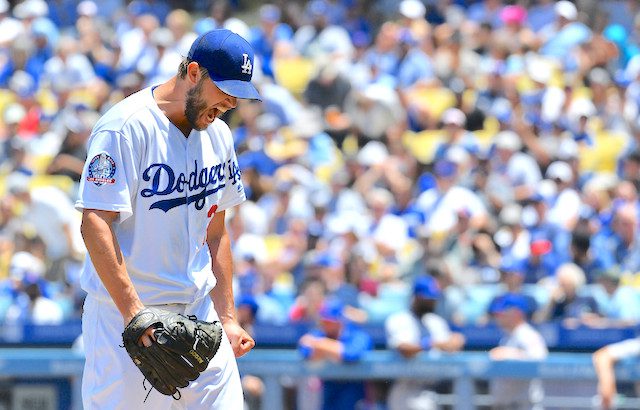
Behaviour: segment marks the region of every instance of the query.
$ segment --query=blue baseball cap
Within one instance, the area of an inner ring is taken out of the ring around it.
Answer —
[[[331,268],[340,266],[341,263],[339,259],[333,255],[327,252],[323,252],[318,254],[314,260],[313,264],[319,267]]]
[[[253,295],[245,294],[240,297],[237,301],[237,307],[241,307],[245,306],[249,308],[254,316],[257,314],[259,307],[258,303]]]
[[[515,273],[522,275],[524,275],[526,267],[524,261],[509,256],[505,256],[502,260],[499,269],[504,272]]]
[[[343,303],[339,299],[332,297],[328,297],[323,303],[320,309],[319,314],[320,319],[328,321],[341,321],[344,317],[343,315],[344,307]]]
[[[257,90],[251,82],[254,65],[254,53],[250,44],[238,34],[226,29],[217,29],[203,33],[194,41],[188,54],[188,59],[196,62],[202,67],[206,68],[213,83],[226,94],[237,98],[257,100],[261,99]]]
[[[457,166],[454,162],[446,160],[439,160],[434,167],[434,172],[437,177],[446,178],[450,178],[455,176],[457,172]]]
[[[517,309],[526,315],[529,311],[529,306],[526,299],[522,295],[511,293],[509,293],[498,299],[491,305],[490,309],[490,313],[494,314],[499,313],[506,311],[510,309]]]
[[[416,296],[427,299],[438,299],[441,295],[441,291],[439,285],[433,276],[422,275],[415,279],[413,290],[413,295]]]

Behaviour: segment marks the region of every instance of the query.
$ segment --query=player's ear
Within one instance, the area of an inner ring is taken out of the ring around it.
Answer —
[[[197,84],[201,74],[200,72],[200,68],[198,63],[194,61],[193,61],[188,64],[187,68],[187,72],[186,79],[194,85]]]

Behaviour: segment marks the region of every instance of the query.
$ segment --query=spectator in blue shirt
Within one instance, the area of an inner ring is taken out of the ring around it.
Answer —
[[[250,183],[245,183],[246,188],[251,188],[255,185],[261,186],[265,184],[265,180],[270,181],[282,163],[268,154],[267,150],[267,146],[270,142],[279,138],[278,130],[280,126],[280,121],[276,115],[269,113],[263,113],[256,120],[256,128],[258,135],[253,135],[248,137],[246,143],[249,149],[245,151],[238,156],[238,163],[243,174],[246,170],[248,175],[244,178]],[[255,177],[256,181],[251,181],[254,177],[253,173],[248,170],[254,170],[256,174]],[[259,194],[256,191],[254,195]],[[256,199],[256,197],[251,198]]]
[[[476,137],[465,129],[466,121],[466,115],[460,109],[454,108],[448,108],[443,114],[441,120],[446,136],[446,140],[437,146],[434,156],[435,161],[440,160],[447,159],[447,153],[454,147],[461,147],[471,154],[479,152],[479,145]]]
[[[40,79],[44,72],[45,63],[53,56],[53,44],[45,23],[41,20],[36,20],[32,25],[31,29],[34,40],[34,50],[25,63],[25,71],[31,75],[36,82]]]
[[[409,29],[402,29],[399,34],[400,56],[396,75],[397,79],[397,86],[401,89],[406,89],[411,87],[418,83],[423,83],[434,79],[434,71],[432,63],[428,55],[419,48],[419,44]]]
[[[542,279],[553,275],[558,267],[564,262],[568,260],[567,255],[569,251],[570,235],[567,231],[557,225],[546,222],[546,218],[548,207],[543,196],[539,193],[535,193],[528,200],[535,211],[535,215],[537,220],[535,224],[527,226],[530,236],[530,254],[525,263],[526,283],[535,283]]]
[[[617,68],[620,69],[624,69],[632,58],[640,53],[640,49],[634,39],[629,37],[625,28],[619,24],[613,24],[606,27],[603,33],[604,37],[615,44],[618,49],[619,54]]]
[[[538,0],[534,6],[529,9],[527,18],[528,24],[535,32],[537,32],[554,21],[556,15],[554,9],[554,0]]]
[[[468,19],[480,23],[486,22],[492,24],[493,27],[500,27],[502,24],[502,20],[500,19],[500,15],[503,5],[501,0],[483,0],[471,5],[468,10],[467,15]]]
[[[618,206],[614,211],[614,215],[612,225],[612,234],[607,236],[606,232],[599,233],[595,239],[597,255],[602,259],[605,266],[619,265],[623,272],[634,274],[640,271],[640,243],[637,239],[638,235],[638,210],[635,202]]]
[[[351,323],[346,321],[344,314],[344,306],[337,299],[327,298],[321,308],[320,313],[319,327],[304,335],[299,342],[299,351],[306,360],[315,361],[327,360],[338,363],[347,363],[359,361],[364,354],[372,348],[372,341],[368,334]],[[323,410],[351,410],[356,408],[358,402],[364,399],[364,383],[360,381],[323,381]]]
[[[259,56],[262,61],[262,69],[264,74],[268,76],[273,76],[272,60],[275,49],[279,42],[289,42],[293,37],[293,31],[289,25],[280,22],[281,14],[280,10],[277,6],[270,4],[265,4],[259,9],[260,22],[259,26],[252,28],[251,33],[251,44],[254,50],[255,54]]]
[[[620,277],[621,273],[617,267],[613,267],[602,271],[598,278],[598,282],[602,285],[594,293],[603,317],[586,323],[587,325],[600,328],[624,326],[633,326],[637,324],[640,319],[640,300],[635,289],[620,284]]]
[[[588,41],[591,37],[591,30],[581,22],[577,21],[578,13],[576,6],[569,1],[564,0],[556,3],[554,7],[557,18],[555,23],[546,27],[540,32],[546,41],[539,52],[543,55],[553,57],[563,60],[567,59],[575,47]]]

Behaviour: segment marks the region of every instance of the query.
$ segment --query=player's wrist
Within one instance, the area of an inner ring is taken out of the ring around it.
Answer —
[[[136,304],[136,305],[127,309],[123,312],[121,312],[123,318],[124,326],[128,325],[131,321],[139,312],[145,308],[145,306],[140,303],[141,304]]]
[[[236,317],[232,314],[228,314],[224,315],[219,315],[219,319],[220,321],[223,325],[231,323],[237,324],[238,322]]]

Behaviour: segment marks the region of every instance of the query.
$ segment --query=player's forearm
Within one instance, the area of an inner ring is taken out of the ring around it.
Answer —
[[[85,244],[94,266],[101,280],[123,317],[125,323],[128,323],[135,314],[144,307],[128,275],[122,253],[111,226],[117,214],[102,211],[84,210],[81,229]]]
[[[414,357],[423,350],[423,347],[418,344],[410,343],[400,343],[396,348],[397,350],[403,357],[410,358]]]
[[[229,320],[236,320],[234,301],[232,286],[233,264],[230,246],[230,240],[226,231],[219,237],[211,239],[208,242],[211,255],[213,272],[217,280],[216,285],[210,293],[212,299],[217,313],[222,323]]]
[[[331,339],[327,338],[320,338],[316,343],[314,347],[314,352],[321,358],[331,360],[337,362],[342,361],[343,347],[342,343],[336,340]]]

